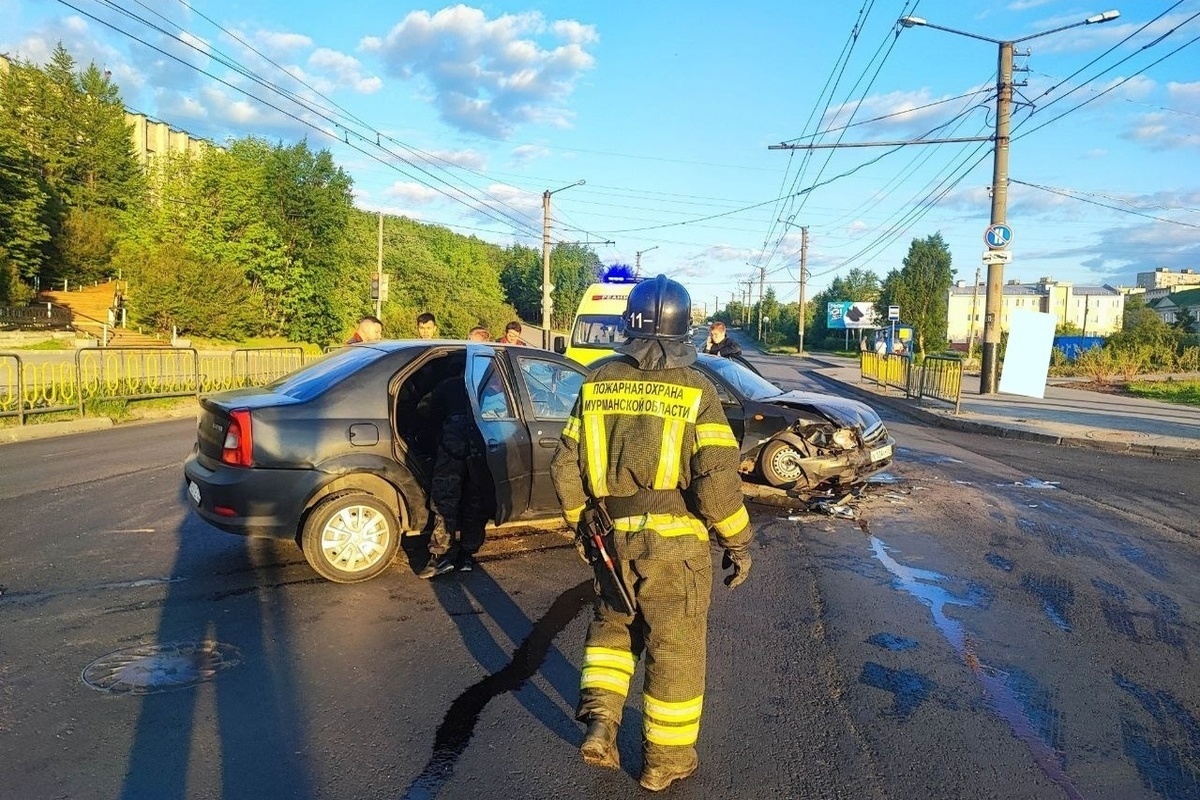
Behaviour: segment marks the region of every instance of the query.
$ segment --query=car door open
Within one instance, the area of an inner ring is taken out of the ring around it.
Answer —
[[[476,344],[468,344],[464,376],[472,411],[483,441],[487,464],[492,476],[496,495],[495,521],[499,523],[524,516],[530,509],[530,499],[532,466],[531,437],[525,424],[518,415],[512,380],[506,373],[501,359],[493,348]]]

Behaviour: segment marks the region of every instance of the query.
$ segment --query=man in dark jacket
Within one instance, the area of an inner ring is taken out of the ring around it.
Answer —
[[[712,584],[710,532],[725,551],[724,566],[735,570],[724,582],[732,589],[744,581],[751,567],[749,548],[753,533],[741,494],[738,445],[713,384],[695,368],[696,351],[687,340],[691,300],[683,286],[661,275],[632,289],[624,315],[626,342],[618,349],[625,357],[602,365],[586,377],[553,459],[551,473],[567,522],[581,527],[602,507],[613,521],[606,545],[634,608],[628,608],[615,584],[598,580],[598,603],[586,636],[577,719],[588,724],[580,755],[591,765],[620,768],[616,736],[636,662],[644,656],[642,787],[656,792],[694,773],[698,767],[696,745],[704,699],[707,617]]]
[[[741,355],[742,351],[740,345],[732,339],[727,337],[725,323],[715,320],[710,327],[710,334],[702,350],[703,353],[730,358]]]

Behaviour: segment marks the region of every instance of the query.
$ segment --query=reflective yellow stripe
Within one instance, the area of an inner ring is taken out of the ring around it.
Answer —
[[[749,519],[748,514],[744,506],[740,506],[737,511],[720,521],[715,523],[714,527],[722,536],[730,536],[740,532],[749,524]]]
[[[666,490],[676,488],[679,482],[681,452],[681,445],[686,423],[682,420],[665,420],[661,439],[659,460],[653,487],[657,490]]]
[[[698,721],[702,713],[703,701],[703,695],[686,701],[672,702],[662,701],[645,694],[644,701],[644,712],[646,716],[658,722],[669,723]]]
[[[608,648],[590,646],[585,648],[584,667],[595,666],[605,666],[632,675],[636,665],[636,660],[631,652]]]
[[[708,533],[704,524],[694,517],[686,516],[677,516],[669,514],[646,514],[642,515],[618,518],[613,520],[615,530],[626,532],[635,532],[650,528],[663,537],[673,537],[687,535],[693,535],[703,541],[708,541]]]
[[[648,718],[644,718],[644,738],[651,743],[666,746],[686,746],[695,744],[698,738],[699,722],[687,725],[675,726],[664,726],[653,723]]]
[[[654,416],[669,420],[680,420],[695,424],[703,391],[699,388],[660,382],[615,380],[585,383],[581,388],[581,407],[583,416],[620,414]]]
[[[718,446],[739,447],[738,442],[727,423],[704,423],[696,426],[696,448],[707,446]]]
[[[608,455],[607,450],[607,437],[602,416],[593,414],[584,416],[585,435],[588,463],[588,474],[592,497],[604,497],[608,495],[607,482]]]
[[[581,672],[581,688],[603,689],[623,696],[627,695],[630,681],[637,662],[631,652],[609,648],[589,646],[585,648],[584,660]]]
[[[563,431],[563,436],[573,439],[578,442],[580,426],[580,421],[577,417],[571,416],[568,419]]]
[[[585,506],[582,505],[577,508],[571,509],[566,509],[564,512],[564,516],[567,521],[572,524],[577,524],[581,519]]]

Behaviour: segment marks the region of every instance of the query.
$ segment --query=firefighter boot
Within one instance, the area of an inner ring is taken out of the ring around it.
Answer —
[[[684,779],[695,773],[698,768],[698,757],[693,751],[690,761],[680,765],[651,766],[647,764],[644,768],[639,780],[641,786],[650,791],[662,791],[675,781]]]
[[[593,766],[603,767],[616,769],[620,768],[619,752],[616,743],[618,726],[610,720],[599,718],[591,718],[580,751],[584,761]]]

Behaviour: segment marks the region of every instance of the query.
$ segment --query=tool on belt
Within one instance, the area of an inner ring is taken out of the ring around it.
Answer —
[[[582,545],[590,563],[602,588],[608,588],[607,596],[612,597],[619,597],[626,613],[632,615],[635,611],[636,606],[618,571],[611,554],[614,528],[612,521],[603,505],[597,502],[591,502],[583,513],[580,529],[576,534]]]

